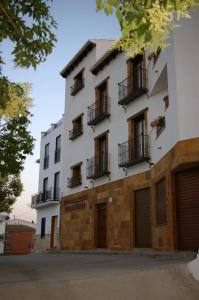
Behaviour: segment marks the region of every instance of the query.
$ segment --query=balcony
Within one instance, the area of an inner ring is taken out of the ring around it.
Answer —
[[[49,167],[49,156],[45,156],[44,159],[44,163],[43,168],[46,169]]]
[[[60,200],[60,189],[58,188],[51,188],[43,192],[37,193],[39,194],[32,195],[31,206],[33,208],[37,208],[50,206],[58,204]]]
[[[81,175],[77,175],[70,178],[67,178],[67,186],[70,188],[72,188],[82,184],[82,180]]]
[[[109,97],[104,96],[100,98],[101,99],[97,101],[90,106],[88,108],[88,120],[87,124],[90,126],[94,126],[97,124],[110,116],[109,109]]]
[[[74,83],[74,85],[70,87],[70,93],[73,97],[74,96],[84,87],[84,84],[83,79],[82,81],[78,81]]]
[[[119,167],[128,167],[133,165],[144,161],[148,161],[150,159],[149,152],[149,136],[145,135],[139,135],[134,139],[130,139],[127,141],[123,143],[118,145],[118,163]]]
[[[140,96],[146,93],[147,91],[145,80],[146,76],[146,70],[142,68],[138,67],[135,73],[135,70],[134,73],[122,81],[123,82],[118,83],[118,89],[119,87],[118,94],[118,104],[121,105],[126,105]]]
[[[61,153],[61,148],[57,148],[55,151],[55,163],[56,163],[60,161]]]
[[[87,160],[87,169],[86,178],[89,179],[95,179],[102,176],[109,175],[110,173],[110,154],[108,153],[101,153],[101,154],[92,158],[88,159]]]
[[[74,127],[73,129],[69,130],[69,140],[73,140],[82,135],[83,133],[83,131],[82,126],[80,127]]]

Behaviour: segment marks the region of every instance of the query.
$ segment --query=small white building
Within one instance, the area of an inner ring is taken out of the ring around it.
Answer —
[[[62,119],[56,123],[51,125],[50,129],[45,132],[41,132],[40,156],[39,163],[40,161],[39,180],[38,193],[32,196],[31,207],[36,209],[37,215],[36,235],[36,239],[35,248],[43,250],[51,248],[55,248],[59,247],[59,225],[60,221],[59,217],[60,213],[60,199],[62,192],[60,184],[61,178],[61,155],[62,157],[61,145],[63,125],[63,121]]]
[[[8,214],[4,212],[0,212],[0,255],[4,255],[5,241],[6,223],[6,221],[8,217]]]

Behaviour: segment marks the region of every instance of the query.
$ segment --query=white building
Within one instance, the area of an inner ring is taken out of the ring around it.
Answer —
[[[8,217],[8,214],[3,212],[0,212],[0,255],[4,255],[5,241],[6,223],[6,221]]]
[[[36,249],[44,249],[55,248],[59,247],[59,226],[60,220],[59,216],[60,210],[60,198],[62,194],[62,191],[60,183],[61,179],[61,161],[62,151],[61,146],[63,134],[63,118],[57,123],[51,125],[50,129],[45,132],[41,132],[40,158],[39,183],[38,189],[38,193],[32,196],[32,202],[31,206],[36,209],[37,213],[36,238]]]
[[[66,93],[63,131],[65,135],[66,143],[62,145],[61,184],[63,195],[61,203],[61,248],[66,249],[118,248],[125,249],[137,247],[152,247],[158,249],[179,249],[192,250],[199,247],[198,233],[199,229],[199,122],[198,114],[199,108],[199,61],[198,57],[199,41],[199,12],[197,9],[191,20],[184,20],[179,28],[174,31],[168,48],[156,54],[146,53],[130,60],[125,54],[111,48],[112,41],[102,40],[89,40],[60,73],[66,79]]]

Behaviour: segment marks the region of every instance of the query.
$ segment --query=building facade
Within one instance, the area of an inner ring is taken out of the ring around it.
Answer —
[[[180,28],[176,29],[172,34],[169,47],[156,53],[145,53],[130,60],[125,54],[111,48],[112,41],[100,40],[89,40],[60,73],[66,79],[66,93],[63,129],[65,142],[63,146],[61,187],[63,194],[61,201],[61,249],[92,249],[96,248],[127,249],[138,247],[173,250],[194,250],[199,248],[199,122],[198,114],[199,108],[199,91],[198,86],[199,64],[198,56],[199,42],[199,10],[193,13],[192,19],[183,21]]]
[[[57,248],[59,247],[59,243],[60,203],[60,199],[62,191],[60,181],[61,183],[61,158],[62,152],[61,147],[63,131],[63,118],[57,123],[51,125],[50,129],[45,132],[41,132],[40,155],[39,163],[40,161],[39,180],[38,193],[32,196],[31,207],[36,209],[37,214],[36,237],[35,249],[39,250],[43,250]]]

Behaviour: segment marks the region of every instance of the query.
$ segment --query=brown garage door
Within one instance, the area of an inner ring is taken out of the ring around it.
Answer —
[[[190,170],[181,172],[176,174],[176,202],[177,224],[177,232],[178,250],[194,250],[199,249],[199,169]]]
[[[150,190],[148,189],[144,189],[135,192],[135,247],[151,247],[151,215],[150,210]]]

